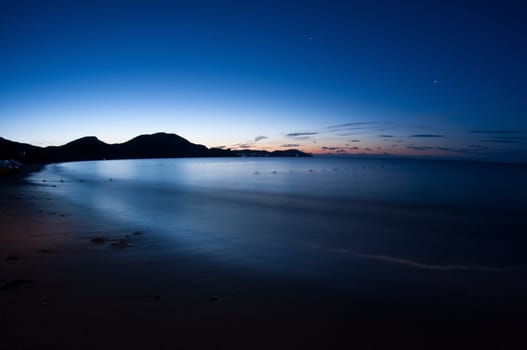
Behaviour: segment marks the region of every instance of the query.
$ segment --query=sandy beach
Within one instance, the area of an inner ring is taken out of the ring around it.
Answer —
[[[199,261],[189,255],[168,253],[153,232],[117,224],[81,207],[68,203],[42,189],[53,184],[34,185],[24,181],[24,175],[1,178],[0,216],[1,220],[0,235],[0,342],[5,349],[26,349],[159,348],[163,349],[186,348],[281,348],[345,348],[372,349],[402,346],[409,348],[509,348],[518,342],[525,342],[523,335],[527,305],[504,299],[499,307],[481,308],[477,295],[473,298],[469,289],[461,292],[461,298],[425,295],[421,300],[413,295],[388,294],[373,284],[342,293],[294,279],[254,272],[249,269],[235,269],[208,261]],[[503,281],[525,274],[514,272],[504,272]],[[374,271],[387,268],[383,261],[373,261]],[[448,276],[449,281],[464,278],[462,273],[456,272]],[[416,291],[422,282],[417,274],[414,282]],[[482,270],[481,274],[494,273]]]

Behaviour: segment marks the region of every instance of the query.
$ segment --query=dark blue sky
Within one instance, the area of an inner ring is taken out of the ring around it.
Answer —
[[[13,0],[0,3],[0,136],[41,145],[60,144],[85,135],[96,135],[108,142],[120,142],[139,134],[160,131],[173,132],[207,146],[245,147],[274,149],[292,146],[316,153],[388,153],[502,160],[527,161],[527,79],[526,24],[527,6],[518,1],[191,1],[35,1]]]

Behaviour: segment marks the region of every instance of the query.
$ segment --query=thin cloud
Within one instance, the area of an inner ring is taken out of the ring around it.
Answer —
[[[356,139],[352,139],[354,140],[350,140],[350,142],[360,142],[360,140]]]
[[[414,134],[416,135],[411,135],[408,137],[421,138],[435,138],[444,137],[444,135],[432,134]]]
[[[244,149],[247,149],[252,147],[252,144],[248,143],[239,143],[241,144],[236,144],[232,146],[235,147]]]
[[[256,142],[260,141],[264,139],[268,139],[268,137],[266,136],[260,135],[262,136],[257,136],[254,138],[254,142]]]
[[[434,150],[435,148],[436,147],[424,146],[407,146],[408,149],[411,149],[421,151]]]
[[[324,129],[320,129],[321,132],[337,133],[338,132],[349,131],[346,133],[342,133],[338,136],[346,136],[353,135],[357,131],[361,132],[366,131],[376,131],[385,130],[393,128],[393,123],[385,121],[376,121],[372,122],[353,122],[334,125],[329,126]]]
[[[358,130],[377,131],[381,131],[391,128],[392,122],[380,121],[375,121],[373,122],[354,122],[332,125],[326,127],[304,132],[295,132],[286,134],[286,138],[287,137],[293,138],[299,140],[303,140],[308,139],[315,135],[322,134],[333,133],[331,134],[337,133],[338,136],[346,137],[347,136],[356,135]],[[351,141],[354,142],[359,142],[357,141]]]
[[[284,144],[279,147],[288,148],[292,148],[302,146],[299,144]]]
[[[306,131],[304,132],[294,132],[286,134],[285,136],[294,140],[295,141],[297,141],[308,140],[312,138],[312,136],[319,134],[319,132],[317,131]]]
[[[411,149],[423,151],[432,150],[436,150],[448,152],[455,152],[466,151],[463,149],[455,149],[447,147],[440,147],[422,146],[409,146],[406,148]]]
[[[504,143],[508,144],[519,143],[519,141],[511,139],[490,139],[488,140],[480,140],[480,142],[497,143]]]
[[[296,138],[303,137],[307,137],[319,134],[319,132],[296,132],[294,133],[290,133],[286,134],[287,137]]]
[[[470,133],[477,134],[521,134],[526,133],[526,131],[520,130],[472,130],[468,132]]]
[[[364,134],[362,133],[356,132],[355,130],[352,132],[340,132],[341,130],[337,130],[339,131],[339,133],[336,135],[342,137],[355,136],[360,134]]]
[[[527,137],[523,136],[496,136],[495,139],[509,140],[522,141],[527,141]]]
[[[479,156],[486,155],[485,151],[489,148],[484,146],[478,145],[472,145],[467,148],[458,148],[442,147],[422,146],[418,146],[410,145],[406,148],[419,151],[438,151],[456,153],[468,155]]]
[[[392,138],[395,136],[393,135],[382,134],[377,136],[380,136],[378,137],[385,138]]]
[[[346,123],[342,124],[334,125],[326,127],[326,129],[331,129],[329,130],[335,129],[352,128],[359,127],[363,127],[368,126],[382,124],[386,122],[349,122],[351,123]]]

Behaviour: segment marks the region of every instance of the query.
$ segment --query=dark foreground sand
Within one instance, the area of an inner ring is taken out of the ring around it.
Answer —
[[[498,312],[483,312],[476,302],[469,305],[456,301],[443,300],[435,307],[430,307],[430,300],[424,300],[422,308],[399,295],[387,300],[385,291],[377,291],[373,285],[370,294],[329,292],[302,282],[244,271],[236,271],[185,256],[168,255],[156,250],[156,241],[146,232],[134,232],[133,228],[117,226],[77,207],[73,207],[44,191],[41,186],[27,184],[19,177],[0,178],[0,343],[2,349],[91,349],[95,348],[152,349],[232,348],[255,349],[353,348],[357,349],[386,348],[452,349],[481,348],[503,349],[524,348],[527,344],[527,321],[525,317],[525,305],[507,305]],[[101,243],[91,242],[97,236],[106,239]]]

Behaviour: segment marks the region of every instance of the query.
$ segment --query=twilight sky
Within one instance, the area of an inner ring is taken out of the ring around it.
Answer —
[[[296,148],[315,153],[383,154],[431,156],[527,162],[527,5],[520,1],[426,1],[286,1],[132,1],[45,1],[8,0],[0,2],[0,137],[43,146],[62,144],[86,135],[94,135],[109,143],[122,142],[140,134],[162,131],[176,133],[194,142],[213,147],[272,149]]]

